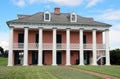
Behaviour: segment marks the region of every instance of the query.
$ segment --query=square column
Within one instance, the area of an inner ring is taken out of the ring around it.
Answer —
[[[57,65],[56,62],[56,32],[57,28],[53,28],[53,45],[52,58],[52,65]]]
[[[23,66],[27,66],[28,64],[28,27],[25,27],[24,30],[24,53]]]
[[[109,29],[106,29],[105,32],[105,37],[106,49],[106,65],[110,65],[110,58],[109,45]]]
[[[8,28],[10,29],[9,34],[9,47],[8,60],[8,66],[13,66],[13,61],[12,63],[13,55],[13,27]]]
[[[92,35],[93,45],[93,61],[92,65],[97,65],[97,56],[96,52],[97,54],[96,49],[96,29],[93,29],[92,33],[93,37]]]
[[[42,33],[43,29],[42,27],[39,27],[39,41],[38,54],[38,66],[42,66],[43,65],[42,62],[42,52],[43,54],[42,50],[43,52],[42,47],[42,43],[43,31]]]
[[[71,65],[70,62],[70,28],[67,28],[66,31],[66,65]]]
[[[81,28],[80,27],[79,34],[79,42],[80,40],[79,45],[80,48],[79,53],[79,65],[84,65],[84,57],[83,44],[83,30],[85,29]]]

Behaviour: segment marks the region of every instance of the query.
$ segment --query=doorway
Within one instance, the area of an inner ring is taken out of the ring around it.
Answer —
[[[58,65],[62,64],[62,52],[58,51],[60,52],[57,52],[57,63]]]
[[[90,53],[89,52],[85,52],[84,55],[84,64],[86,65],[90,64]]]
[[[33,65],[38,64],[38,52],[32,52],[32,63]]]

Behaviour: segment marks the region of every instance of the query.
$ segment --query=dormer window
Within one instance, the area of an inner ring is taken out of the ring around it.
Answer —
[[[77,17],[76,13],[71,13],[71,14],[70,18],[71,16],[70,21],[73,22],[77,22]]]
[[[50,12],[46,11],[45,13],[44,11],[44,21],[50,21],[51,17]]]

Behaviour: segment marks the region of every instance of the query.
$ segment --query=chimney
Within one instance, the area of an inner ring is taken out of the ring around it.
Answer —
[[[60,15],[60,8],[54,8],[54,14],[56,15]]]

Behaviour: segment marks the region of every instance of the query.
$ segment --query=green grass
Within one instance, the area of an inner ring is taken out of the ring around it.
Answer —
[[[117,66],[114,65],[110,66],[72,66],[75,67],[82,69],[96,72],[109,75],[113,76],[120,77],[120,66]]]
[[[87,74],[74,70],[60,66],[25,66],[27,67],[23,66],[19,66],[7,67],[7,58],[1,58],[0,56],[0,79],[102,79],[102,78],[95,76]]]
[[[0,57],[0,66],[7,66],[7,64],[8,58]]]

